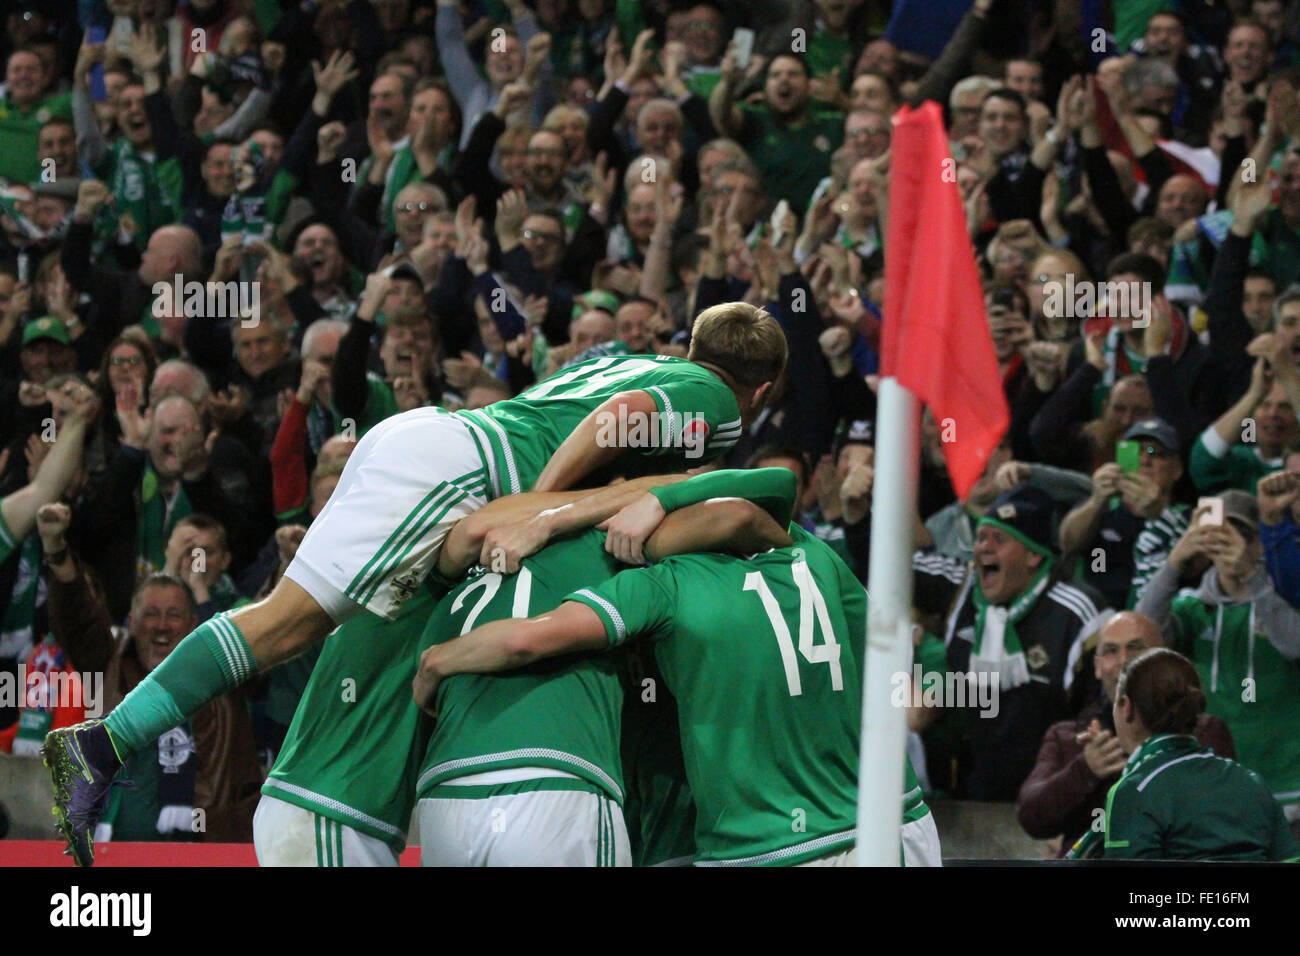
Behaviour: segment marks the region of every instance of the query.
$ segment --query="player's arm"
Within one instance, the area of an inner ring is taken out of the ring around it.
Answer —
[[[655,489],[641,496],[612,518],[608,526],[606,550],[628,564],[644,564],[642,546],[667,515],[718,498],[736,498],[751,502],[770,516],[779,531],[787,527],[792,520],[798,484],[792,471],[784,468],[730,469],[696,475],[681,483]],[[780,544],[766,544],[754,550],[790,544],[788,537]],[[698,547],[690,550],[734,550],[730,548]]]
[[[564,440],[543,469],[531,490],[546,492],[567,490],[595,470],[615,460],[625,450],[614,441],[601,441],[601,435],[608,432],[613,424],[636,421],[636,416],[652,416],[659,410],[652,395],[643,390],[633,390],[614,395],[588,414],[569,437]]]
[[[743,555],[753,554],[773,548],[790,546],[793,542],[787,531],[765,510],[756,503],[738,498],[719,498],[679,509],[667,516],[650,537],[645,546],[645,554],[652,561],[658,561],[672,555],[703,551],[732,552]]]
[[[455,523],[440,551],[437,572],[448,579],[458,578],[479,560],[485,537],[497,528],[532,519],[545,512],[574,502],[583,497],[591,495],[590,491],[570,491],[566,492],[528,492],[509,495],[495,500]]]
[[[460,637],[431,647],[422,656],[412,688],[417,705],[431,713],[439,683],[447,677],[462,673],[489,673],[523,667],[542,659],[572,652],[600,650],[608,646],[605,627],[598,615],[584,604],[567,601],[551,612],[523,620],[511,619],[489,622]]]
[[[447,561],[465,562],[453,576],[457,576],[476,561],[493,570],[515,573],[523,559],[535,553],[556,537],[600,524],[652,489],[687,481],[685,475],[654,475],[608,486],[595,491],[529,493],[498,500],[525,499],[537,494],[536,505],[522,504],[516,512],[514,520],[497,520],[493,513],[481,518],[497,501],[463,520],[456,527],[472,522],[464,533],[468,536],[478,535],[479,547],[472,557],[460,550]],[[550,505],[540,503],[546,500],[558,503]]]

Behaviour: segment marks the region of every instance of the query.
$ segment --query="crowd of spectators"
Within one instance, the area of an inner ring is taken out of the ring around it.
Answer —
[[[417,407],[474,408],[505,399],[575,360],[610,354],[684,355],[691,319],[710,304],[741,299],[767,308],[787,334],[790,364],[768,408],[737,444],[728,465],[786,465],[799,476],[805,524],[867,581],[892,113],[930,99],[943,106],[955,163],[946,171],[961,192],[1012,424],[967,502],[957,502],[942,462],[946,425],[925,416],[916,526],[917,662],[938,675],[992,666],[1002,676],[1000,712],[914,708],[917,764],[931,792],[1015,802],[1030,834],[1073,840],[1100,788],[1123,768],[1108,721],[1120,660],[1163,639],[1196,663],[1210,704],[1202,738],[1261,774],[1288,811],[1300,809],[1300,130],[1300,1],[1068,0],[318,0],[49,0],[4,3],[0,137],[0,490],[6,498],[0,585],[0,661],[12,671],[107,672],[109,707],[206,617],[268,593],[328,497],[356,441],[383,418]],[[245,816],[311,670],[310,656],[211,706],[134,768],[154,802],[109,813],[117,835],[194,835],[184,807],[208,806],[210,834],[248,839]],[[0,743],[21,755],[51,726],[80,718],[51,706],[0,709]],[[53,471],[50,448],[75,440],[77,467]]]

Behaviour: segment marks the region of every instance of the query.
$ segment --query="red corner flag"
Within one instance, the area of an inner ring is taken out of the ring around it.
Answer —
[[[1007,428],[1010,417],[984,307],[982,290],[940,108],[932,101],[915,110],[905,106],[893,117],[885,265],[885,291],[881,377],[893,376],[931,409],[941,431],[947,466],[958,497],[965,500]]]

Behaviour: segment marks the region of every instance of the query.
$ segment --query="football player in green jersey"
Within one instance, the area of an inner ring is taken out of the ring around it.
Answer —
[[[623,816],[624,790],[620,757],[620,722],[623,700],[616,654],[582,654],[509,674],[486,676],[466,674],[442,683],[436,702],[438,721],[419,778],[420,840],[424,865],[570,865],[603,866],[631,865],[629,839]],[[553,607],[575,588],[612,578],[621,565],[605,550],[603,533],[593,529],[563,539],[525,561],[517,574],[506,576],[481,569],[443,598],[425,636],[435,646],[453,640],[480,622],[524,617],[534,608]],[[735,497],[698,503],[678,510],[661,524],[645,547],[654,556],[718,548],[764,549],[789,540],[778,523],[759,506]],[[457,528],[443,549],[477,557],[478,549],[460,542]]]
[[[367,612],[349,620],[326,639],[275,764],[266,780],[254,820],[254,843],[262,866],[396,866],[405,843],[425,741],[420,732],[420,715],[409,693],[427,623],[451,581],[460,577],[479,556],[483,540],[493,528],[552,510],[563,514],[573,527],[601,522],[653,486],[686,480],[684,475],[649,476],[593,492],[524,493],[495,500],[456,525],[440,553],[439,566],[393,622]]]
[[[701,464],[725,452],[762,407],[787,358],[784,334],[769,314],[742,303],[726,303],[704,311],[695,322],[689,362],[662,356],[605,358],[565,370],[510,400],[464,415],[420,408],[388,419],[367,433],[349,460],[334,495],[304,539],[289,569],[268,599],[209,620],[189,636],[107,718],[55,731],[46,739],[45,756],[55,782],[55,818],[79,865],[93,864],[91,834],[122,760],[219,694],[306,648],[364,609],[392,619],[429,573],[450,526],[494,497],[519,490],[563,491],[621,459],[658,473]]]
[[[423,655],[415,686],[416,700],[427,706],[442,680],[454,674],[494,672],[524,666],[558,654],[602,649],[641,636],[653,641],[656,658],[679,703],[681,736],[687,775],[697,808],[697,864],[736,865],[850,862],[854,842],[866,593],[845,565],[819,540],[793,525],[789,544],[743,558],[718,554],[678,555],[646,568],[622,572],[605,582],[575,591],[553,611],[524,620],[489,622],[464,636],[433,647]],[[902,845],[907,862],[939,862],[932,820],[915,792],[907,794],[907,827],[925,829],[926,837]],[[650,491],[665,512],[677,509],[688,482]],[[727,472],[694,478],[691,492]]]

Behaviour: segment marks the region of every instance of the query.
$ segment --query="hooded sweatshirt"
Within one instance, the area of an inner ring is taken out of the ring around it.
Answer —
[[[1240,763],[1262,775],[1281,804],[1300,802],[1300,686],[1300,614],[1278,595],[1262,563],[1248,580],[1244,593],[1234,600],[1224,592],[1216,567],[1206,571],[1197,589],[1178,591],[1178,573],[1167,565],[1153,577],[1136,609],[1161,623],[1167,643],[1194,662],[1208,700],[1207,711],[1224,719],[1232,732]]]

